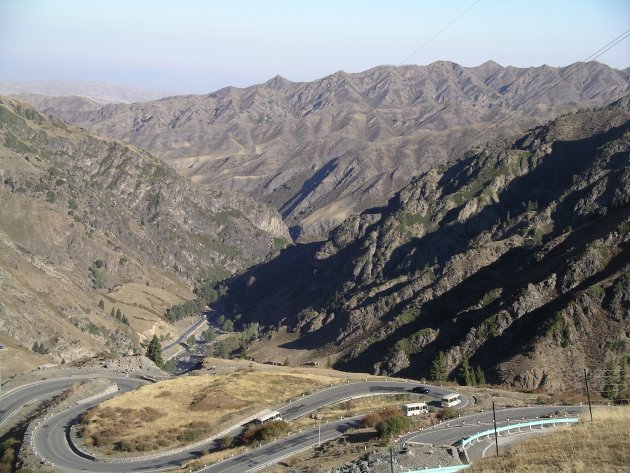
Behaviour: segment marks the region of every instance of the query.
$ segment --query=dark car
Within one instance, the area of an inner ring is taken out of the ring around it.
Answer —
[[[431,391],[427,387],[423,386],[415,386],[411,391],[411,392],[421,394],[429,394]]]

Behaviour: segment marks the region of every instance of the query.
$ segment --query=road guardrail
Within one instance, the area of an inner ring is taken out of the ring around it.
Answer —
[[[524,428],[537,426],[541,426],[552,424],[563,424],[575,423],[579,421],[579,418],[558,418],[554,419],[542,419],[503,426],[496,429],[497,434],[502,432]],[[482,431],[462,440],[460,446],[464,447],[483,437],[495,435],[495,429],[489,429],[491,430]]]
[[[460,465],[455,465],[442,467],[428,468],[423,469],[419,470],[410,470],[402,473],[454,473],[467,468],[471,465],[465,464]]]

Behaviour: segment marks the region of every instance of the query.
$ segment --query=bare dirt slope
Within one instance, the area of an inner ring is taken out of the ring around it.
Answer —
[[[102,139],[48,117],[13,99],[0,97],[0,331],[14,343],[28,349],[43,344],[47,360],[67,361],[101,352],[126,353],[143,337],[169,332],[169,328],[163,316],[167,307],[192,297],[191,289],[196,280],[220,278],[269,257],[289,238],[286,227],[275,210],[229,192],[198,188],[150,155],[126,144],[109,139]],[[111,316],[112,310],[125,314],[128,325]]]

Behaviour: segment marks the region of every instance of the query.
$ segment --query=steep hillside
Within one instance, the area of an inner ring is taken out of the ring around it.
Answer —
[[[102,135],[122,139],[149,151],[195,181],[235,191],[244,191],[275,206],[296,235],[306,240],[323,235],[347,217],[375,205],[381,205],[415,175],[444,162],[472,140],[495,119],[536,93],[536,97],[513,113],[510,120],[480,138],[482,142],[519,133],[563,113],[583,107],[602,106],[630,92],[630,77],[627,71],[619,71],[598,63],[577,63],[560,69],[546,66],[528,68],[503,67],[491,61],[469,69],[450,62],[437,62],[427,66],[378,67],[356,74],[341,72],[308,83],[294,83],[278,76],[265,83],[242,89],[226,88],[205,96],[178,96],[147,103],[108,105],[94,112],[79,108],[74,112],[63,103],[57,112],[49,102],[45,109],[68,122],[80,125]]]
[[[251,270],[232,280],[225,304],[240,324],[256,321],[272,329],[266,340],[248,348],[248,355],[268,356],[274,345],[285,357],[294,351],[301,359],[336,359],[336,368],[419,377],[428,377],[433,361],[444,351],[448,376],[455,377],[465,354],[485,371],[488,380],[531,389],[561,390],[579,367],[603,368],[603,360],[623,360],[630,352],[630,118],[626,99],[612,108],[566,115],[511,142],[503,142],[470,152],[452,165],[435,168],[415,178],[384,207],[370,209],[350,219],[333,231],[328,241],[286,249],[276,260]]]
[[[288,232],[277,212],[251,200],[222,191],[197,188],[151,155],[121,142],[99,138],[50,118],[12,99],[0,97],[0,292],[0,331],[11,338],[9,342],[31,348],[35,343],[42,344],[56,360],[71,359],[101,351],[126,352],[139,334],[166,333],[172,329],[162,317],[167,307],[192,296],[190,289],[195,281],[203,279],[216,280],[266,258],[287,242]],[[125,314],[130,327],[110,315],[113,308]]]

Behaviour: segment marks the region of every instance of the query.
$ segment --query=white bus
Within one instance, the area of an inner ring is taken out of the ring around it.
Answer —
[[[274,421],[282,420],[282,418],[279,412],[277,411],[272,411],[268,413],[263,415],[262,415],[254,420],[253,422],[261,425]]]
[[[441,406],[444,407],[452,407],[457,405],[461,403],[461,399],[460,394],[456,393],[452,393],[450,394],[444,395],[441,400]]]
[[[424,414],[428,414],[428,408],[427,404],[422,402],[416,403],[403,404],[403,410],[406,416],[411,416]]]

